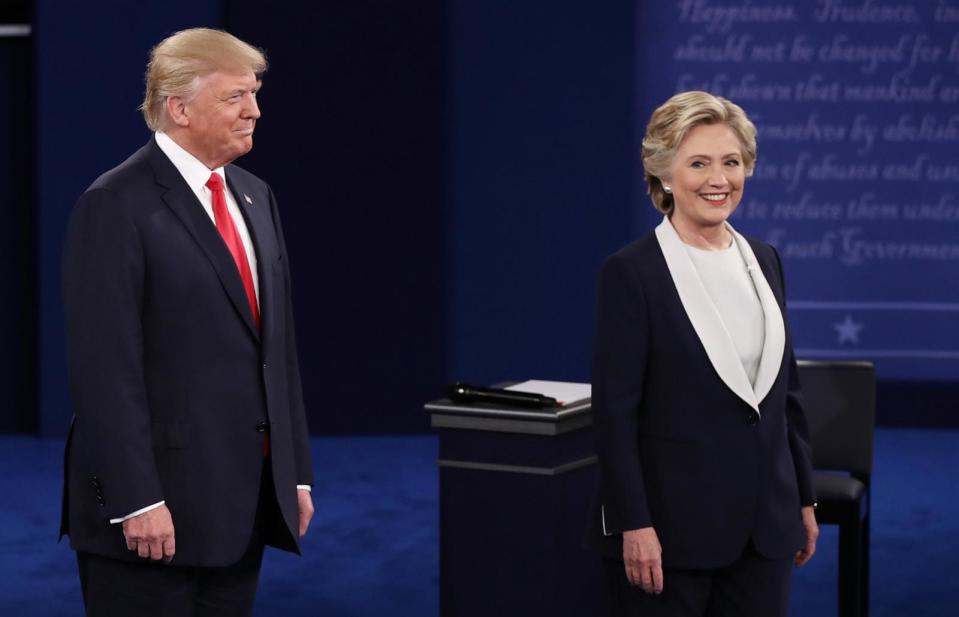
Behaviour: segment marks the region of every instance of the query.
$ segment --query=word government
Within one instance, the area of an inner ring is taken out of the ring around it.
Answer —
[[[767,241],[777,247],[784,258],[793,259],[836,259],[845,266],[861,266],[873,261],[903,261],[907,260],[940,261],[959,261],[959,244],[888,240],[875,240],[864,235],[862,229],[857,227],[844,227],[827,231],[817,238],[792,239],[786,237],[787,231],[783,228],[773,228],[767,235]]]

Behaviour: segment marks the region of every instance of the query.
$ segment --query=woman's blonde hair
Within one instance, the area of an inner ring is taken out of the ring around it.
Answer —
[[[664,190],[662,178],[668,178],[675,153],[690,130],[697,126],[723,123],[729,126],[737,136],[742,146],[743,163],[746,177],[751,175],[755,165],[757,148],[755,127],[741,107],[726,99],[703,91],[688,91],[673,96],[652,113],[642,144],[642,159],[648,192],[655,207],[664,214],[671,215],[674,205],[673,196]]]
[[[151,130],[163,130],[168,117],[165,110],[166,100],[170,97],[182,97],[188,100],[199,91],[201,78],[215,71],[240,71],[251,70],[259,77],[267,68],[266,58],[262,51],[221,30],[202,28],[192,28],[175,33],[162,41],[152,49],[146,73],[146,86],[144,100],[140,107],[146,122]]]

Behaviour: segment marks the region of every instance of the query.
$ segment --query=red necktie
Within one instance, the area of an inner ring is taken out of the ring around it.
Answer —
[[[256,296],[251,272],[245,249],[237,231],[235,224],[228,210],[224,190],[223,180],[219,174],[213,172],[205,186],[211,190],[215,224],[230,252],[239,271],[256,326],[259,328],[260,318]]]

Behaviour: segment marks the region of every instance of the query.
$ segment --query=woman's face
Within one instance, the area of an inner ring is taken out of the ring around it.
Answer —
[[[688,132],[677,151],[671,166],[671,177],[664,182],[672,189],[675,207],[672,216],[673,223],[692,225],[697,228],[712,227],[723,224],[735,210],[741,200],[745,177],[741,143],[734,132],[726,123],[699,125]]]

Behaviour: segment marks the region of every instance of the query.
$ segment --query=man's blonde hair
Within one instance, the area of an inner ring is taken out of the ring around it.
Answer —
[[[203,77],[215,71],[239,72],[250,70],[259,77],[267,68],[267,62],[263,52],[224,31],[205,28],[192,28],[175,33],[162,41],[152,49],[146,73],[146,86],[144,100],[140,107],[146,122],[151,130],[163,130],[168,118],[165,108],[168,97],[181,97],[188,100],[196,95]]]
[[[674,205],[673,196],[664,190],[662,178],[668,178],[674,157],[683,140],[691,129],[701,125],[726,124],[736,135],[741,144],[741,152],[746,177],[752,175],[757,155],[756,128],[741,107],[722,97],[701,91],[689,91],[674,95],[653,112],[642,143],[642,157],[648,193],[656,208],[667,215],[671,215]]]

